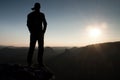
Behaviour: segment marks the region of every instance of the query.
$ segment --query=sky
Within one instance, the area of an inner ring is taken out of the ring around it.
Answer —
[[[27,18],[27,14],[31,12],[31,8],[33,7],[35,2],[40,2],[41,4],[41,10],[45,15],[48,24],[47,29],[45,35],[45,46],[83,46],[91,44],[109,42],[120,41],[120,0],[0,0],[0,45],[13,46],[29,46],[29,35],[30,35],[26,25]],[[93,28],[97,28],[99,29],[101,34],[99,36],[94,30],[93,32]],[[90,29],[92,29],[93,35],[96,34],[96,37],[91,35],[90,34]]]

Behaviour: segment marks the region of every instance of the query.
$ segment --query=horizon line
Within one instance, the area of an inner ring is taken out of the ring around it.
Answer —
[[[104,42],[96,43],[92,43],[87,45],[75,46],[44,46],[45,48],[48,47],[64,47],[68,48],[77,47],[83,47],[91,45],[101,44],[108,43],[120,42],[120,41],[112,41],[108,42]],[[24,47],[29,48],[29,46],[21,46],[9,45],[0,45],[0,47]],[[37,49],[37,46],[36,47]]]

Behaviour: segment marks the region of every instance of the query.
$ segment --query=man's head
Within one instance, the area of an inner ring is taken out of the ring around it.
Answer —
[[[41,7],[40,3],[35,3],[33,8],[30,9],[34,10],[39,10]]]

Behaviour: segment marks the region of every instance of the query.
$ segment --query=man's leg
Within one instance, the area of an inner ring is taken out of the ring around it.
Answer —
[[[39,38],[38,43],[38,59],[37,57],[38,61],[38,62],[40,66],[44,66],[43,63],[43,59],[44,47],[44,38],[42,37],[43,38]]]
[[[30,66],[32,65],[32,59],[35,47],[36,41],[35,37],[32,35],[30,35],[30,45],[27,57],[27,61],[29,67]]]

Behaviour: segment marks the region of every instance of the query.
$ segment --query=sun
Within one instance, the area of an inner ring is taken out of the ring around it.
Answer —
[[[106,37],[106,34],[105,34],[108,27],[108,24],[105,22],[96,22],[88,24],[85,26],[85,34],[84,32],[85,36],[84,37],[86,38],[88,43],[91,44],[99,43],[104,41]]]
[[[87,27],[87,33],[89,37],[93,39],[93,38],[98,39],[96,38],[101,38],[102,32],[103,34],[102,29],[100,25],[90,25],[88,26]]]
[[[88,32],[89,36],[93,38],[95,38],[100,37],[102,32],[101,29],[100,29],[96,27],[92,27],[94,28],[90,28]]]

